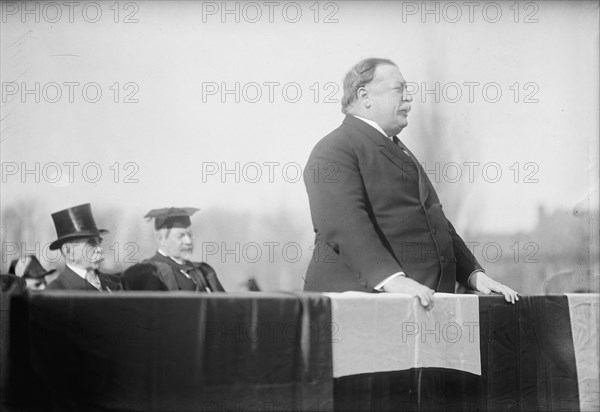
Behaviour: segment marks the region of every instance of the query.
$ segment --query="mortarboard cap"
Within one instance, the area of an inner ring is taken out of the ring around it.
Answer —
[[[165,228],[167,229],[174,228],[188,228],[191,224],[190,216],[201,209],[188,207],[184,208],[178,208],[172,207],[168,208],[154,209],[150,211],[144,216],[149,221],[154,218],[155,220],[155,229],[157,230]]]

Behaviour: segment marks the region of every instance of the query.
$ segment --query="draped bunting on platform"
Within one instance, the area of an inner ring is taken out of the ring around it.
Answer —
[[[334,377],[338,377],[373,372],[395,371],[419,367],[432,367],[449,368],[472,373],[477,375],[481,375],[481,363],[479,351],[479,317],[478,296],[471,295],[436,294],[435,303],[433,310],[425,310],[415,298],[388,294],[377,295],[357,292],[327,293],[332,301],[332,308]]]
[[[598,315],[598,295],[581,295],[573,298],[564,296],[525,296],[515,305],[508,304],[500,296],[479,296],[479,309],[481,377],[452,366],[440,364],[393,371],[388,368],[371,368],[370,372],[339,377],[335,380],[334,397],[336,410],[402,410],[475,410],[494,411],[517,410],[559,410],[570,411],[599,409],[598,392],[598,358],[589,354],[598,351],[597,321]],[[340,370],[337,354],[355,348],[355,342],[341,340],[333,344],[334,372]],[[397,319],[403,318],[396,313],[385,321],[385,312],[379,312],[377,322],[386,322],[395,329]],[[335,313],[340,307],[333,296],[332,315],[334,320],[347,315]],[[370,337],[372,341],[396,338],[385,333]],[[353,299],[371,300],[380,298],[371,294]],[[349,321],[362,328],[360,314],[354,313],[360,319]],[[461,295],[450,299],[462,300]],[[402,305],[402,299],[397,298],[398,305]],[[386,346],[379,341],[378,346]]]
[[[53,405],[62,410],[144,411],[257,410],[365,410],[413,411],[600,410],[598,374],[598,294],[524,296],[516,305],[507,304],[500,296],[437,295],[434,310],[425,312],[414,299],[401,296],[350,293],[322,295],[318,294],[256,293],[218,295],[179,293],[126,293],[112,294],[48,292],[25,295],[11,300],[2,294],[1,372],[2,410],[22,410],[33,404],[46,410]],[[31,387],[36,387],[37,398],[30,397]],[[455,324],[461,326],[460,338]]]
[[[91,293],[44,292],[28,295],[29,349],[33,370],[47,390],[45,401],[54,403],[61,410],[83,411],[98,410],[109,411],[314,410],[324,411],[333,410],[330,333],[330,308],[328,298],[318,294],[268,293],[252,294],[199,294],[183,292],[161,293],[144,292],[103,294]],[[27,401],[28,388],[23,381],[16,389],[19,402]]]
[[[600,323],[599,314],[599,302],[598,295],[578,294],[567,294],[576,362],[581,410],[600,410],[600,395],[599,368],[600,362],[598,328]]]

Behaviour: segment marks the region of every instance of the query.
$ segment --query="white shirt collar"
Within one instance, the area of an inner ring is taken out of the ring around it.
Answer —
[[[353,116],[363,121],[377,130],[386,137],[390,139],[392,139],[392,137],[388,136],[387,135],[383,129],[375,122],[371,120],[352,114],[352,116]]]
[[[72,264],[66,263],[66,266],[75,273],[79,276],[84,279],[86,278],[87,271],[86,269],[71,265]]]
[[[158,253],[159,253],[164,256],[169,258],[180,265],[183,265],[184,263],[184,261],[179,259],[174,258],[168,255],[160,249],[158,249]]]
[[[66,266],[83,279],[90,284],[95,288],[102,291],[102,285],[100,280],[98,276],[94,270],[89,270],[90,274],[90,277],[87,276],[88,270],[83,268],[74,266],[67,263]],[[111,290],[108,287],[107,290]]]

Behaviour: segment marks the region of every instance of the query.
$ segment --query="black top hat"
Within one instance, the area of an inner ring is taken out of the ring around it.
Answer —
[[[48,271],[45,270],[35,255],[26,255],[23,261],[24,265],[22,272],[17,274],[17,266],[20,259],[16,259],[12,261],[9,270],[9,274],[13,274],[19,276],[19,277],[37,279],[42,278],[53,273],[57,270],[55,269]]]
[[[50,250],[56,250],[64,243],[73,239],[95,237],[109,232],[103,229],[98,229],[94,220],[91,209],[91,205],[87,203],[56,212],[51,215],[57,232],[58,239],[51,243],[49,247]]]

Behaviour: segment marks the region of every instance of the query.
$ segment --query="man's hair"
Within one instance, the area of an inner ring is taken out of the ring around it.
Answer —
[[[357,99],[357,92],[359,88],[363,87],[374,79],[376,68],[381,65],[388,65],[397,66],[394,62],[388,59],[376,58],[367,58],[354,65],[344,78],[343,85],[344,94],[341,101],[342,105],[342,113],[346,114],[348,109]]]
[[[155,232],[161,235],[165,239],[169,237],[171,230],[170,228],[162,228],[155,230]]]

